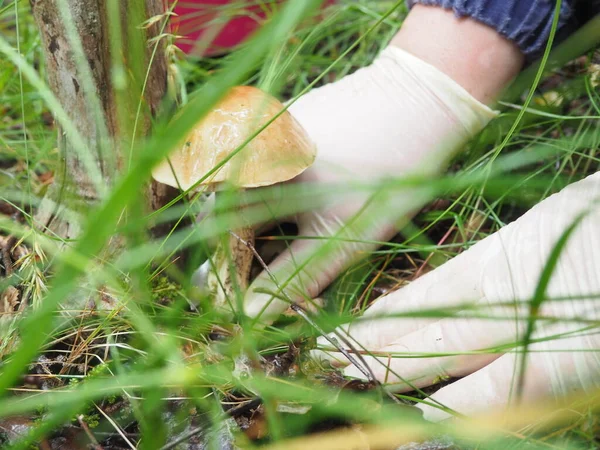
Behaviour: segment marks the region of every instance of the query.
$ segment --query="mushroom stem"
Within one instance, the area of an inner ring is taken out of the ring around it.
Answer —
[[[215,307],[228,312],[234,312],[239,309],[237,303],[237,292],[244,294],[248,286],[253,256],[250,246],[254,246],[255,234],[253,227],[241,227],[230,231],[226,237],[220,241],[215,251],[213,259],[213,268],[209,273],[207,283],[210,291],[213,295]]]

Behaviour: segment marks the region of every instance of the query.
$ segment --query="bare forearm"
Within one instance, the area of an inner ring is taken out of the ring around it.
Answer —
[[[524,56],[516,45],[502,36],[493,29],[470,18],[457,18],[452,11],[435,6],[416,5],[410,12],[401,29],[392,41],[392,45],[397,46],[434,66],[452,78],[477,99],[488,104],[495,99],[519,72],[524,62]]]

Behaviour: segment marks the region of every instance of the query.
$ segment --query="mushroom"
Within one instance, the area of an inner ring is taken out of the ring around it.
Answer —
[[[207,177],[208,173],[240,147],[263,126],[281,112],[284,106],[275,98],[255,87],[241,86],[232,88],[213,110],[198,123],[187,137],[184,144],[153,170],[153,179],[162,183],[187,190],[197,185],[215,193],[218,202],[219,191],[225,183],[239,190],[266,186],[289,180],[300,174],[312,164],[316,156],[316,148],[302,127],[286,110],[218,170]],[[222,244],[218,244],[213,260],[214,267],[207,275],[208,288],[214,295],[215,306],[220,307],[226,305],[236,286],[243,292],[247,287],[253,257],[252,250],[244,241],[250,245],[254,244],[254,230],[250,227],[243,227],[232,231],[226,239],[229,249],[225,249]],[[234,279],[230,270],[229,253],[236,271]]]

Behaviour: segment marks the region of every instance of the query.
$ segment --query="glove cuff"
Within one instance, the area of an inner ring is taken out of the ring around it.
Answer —
[[[465,138],[469,139],[483,129],[498,113],[476,99],[464,88],[450,77],[437,68],[414,55],[394,45],[390,45],[382,51],[372,65],[389,74],[399,71],[404,72],[401,76],[403,80],[412,79],[413,88],[424,92],[419,98],[429,98],[437,102],[437,107],[446,110],[451,119],[459,123],[464,131]],[[400,79],[399,75],[393,78]]]

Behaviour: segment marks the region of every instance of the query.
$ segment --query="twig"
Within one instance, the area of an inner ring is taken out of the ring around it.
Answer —
[[[206,426],[199,426],[182,435],[170,442],[161,447],[160,450],[170,450],[174,448],[180,444],[188,440],[196,435],[201,433],[206,430]]]
[[[290,307],[308,323],[314,328],[333,346],[339,351],[366,376],[369,382],[376,382],[375,376],[367,364],[363,368],[346,349],[340,345],[335,338],[328,335],[308,314],[305,310],[296,303],[292,303]],[[357,356],[361,354],[350,345],[346,344]],[[341,338],[335,330],[334,332],[337,337]]]
[[[412,278],[414,280],[418,278],[421,274],[434,255],[434,252],[432,251],[418,269],[415,273]],[[454,231],[454,227],[450,227],[443,237],[438,241],[437,245],[439,246],[443,244],[450,236],[453,231]]]
[[[78,414],[77,419],[81,427],[84,431],[90,441],[91,444],[94,450],[103,450],[103,448],[98,442],[86,423],[83,419],[84,415],[79,415]]]
[[[13,264],[10,247],[11,242],[11,238],[7,236],[7,238],[3,240],[1,247],[2,258],[2,262],[5,267],[5,277],[9,278],[13,271]]]
[[[161,447],[160,450],[170,450],[174,448],[178,445],[184,442],[201,433],[210,431],[208,426],[205,424],[196,427],[187,432]],[[243,404],[243,405],[226,410],[225,412],[230,418],[229,420],[234,420],[230,417],[235,417],[235,413],[241,412],[246,409],[259,406],[261,402],[261,398],[255,398]]]
[[[124,432],[118,424],[107,414],[101,408],[96,405],[95,406],[96,408],[113,427],[118,433],[121,437],[129,446],[132,450],[136,450],[136,447],[127,437]]]
[[[344,348],[336,341],[338,340],[327,333],[310,317],[310,313],[303,308],[291,299],[279,284],[277,280],[253,245],[243,239],[230,229],[229,233],[244,245],[249,248],[278,290],[290,304],[292,309],[314,328],[335,348],[340,352],[366,377],[368,381],[374,383],[378,386],[392,399],[397,403],[404,403],[392,394],[385,390],[376,378],[370,367],[366,362],[361,354],[342,334],[335,330],[333,332],[338,339],[339,339],[354,353],[364,366],[364,367]]]
[[[247,401],[242,404],[233,407],[225,410],[225,413],[231,417],[235,418],[240,416],[246,412],[259,407],[263,399],[257,397]]]

